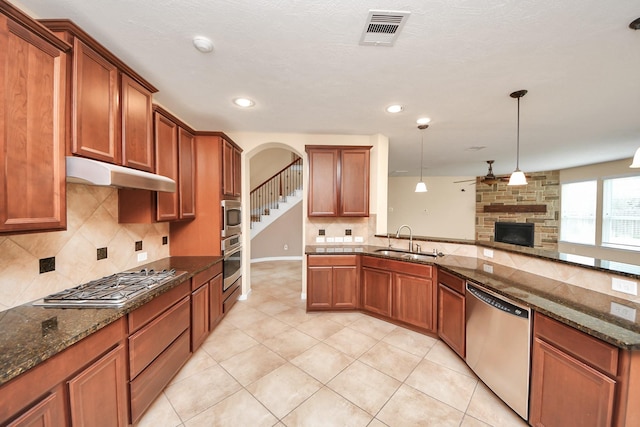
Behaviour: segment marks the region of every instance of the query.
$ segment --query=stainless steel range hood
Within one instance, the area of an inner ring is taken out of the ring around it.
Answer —
[[[75,156],[66,156],[66,172],[67,182],[81,183],[85,184],[101,186],[109,186],[123,188],[130,188],[166,192],[176,192],[176,182],[168,177],[111,164]]]

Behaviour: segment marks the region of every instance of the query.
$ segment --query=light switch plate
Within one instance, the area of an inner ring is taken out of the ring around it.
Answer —
[[[344,242],[347,243],[351,243],[353,240],[352,236],[345,236],[344,238]]]
[[[334,237],[327,237],[326,240],[327,243],[334,243],[335,239],[334,241]]]
[[[142,252],[137,254],[137,261],[139,262],[146,261],[147,259],[147,252]]]
[[[483,252],[484,256],[486,256],[488,258],[493,258],[494,254],[493,250],[488,249],[484,249]]]
[[[619,317],[632,322],[636,322],[636,309],[617,303],[612,301],[610,305],[610,313],[615,316]]]
[[[633,281],[616,278],[614,277],[612,280],[612,290],[621,292],[632,295],[637,296],[637,282]]]
[[[364,242],[364,238],[361,236],[356,236],[354,241],[357,243],[362,243]]]
[[[483,264],[483,270],[488,273],[492,274],[493,272],[493,266],[488,264]]]
[[[344,238],[341,236],[336,236],[334,239],[334,240],[336,243],[340,243],[344,242]]]
[[[325,237],[323,236],[316,236],[316,243],[324,243],[325,241]]]

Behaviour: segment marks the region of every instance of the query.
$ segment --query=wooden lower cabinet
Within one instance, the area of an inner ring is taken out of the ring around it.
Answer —
[[[61,384],[55,389],[48,393],[39,401],[15,420],[7,424],[8,427],[54,427],[61,426],[66,424],[63,385]]]
[[[614,400],[616,392],[618,363],[618,349],[601,341],[540,314],[535,312],[532,356],[530,424],[534,426],[561,427],[572,425],[584,427],[611,426],[614,420]]]
[[[395,272],[394,277],[393,302],[393,318],[406,323],[428,330],[435,330],[435,320],[433,315],[435,305],[434,292],[434,288],[432,280],[428,278],[407,275]]]
[[[126,376],[126,350],[124,344],[120,345],[86,368],[68,382],[71,420],[73,426],[100,426],[105,425],[105,420],[112,420],[107,424],[115,426],[128,426],[128,418],[127,385]]]
[[[210,294],[209,281],[192,292],[191,303],[191,347],[192,351],[198,348],[206,338],[209,332],[209,292]]]
[[[377,270],[363,267],[362,272],[362,305],[363,309],[383,316],[391,317],[392,287],[392,273],[385,271]]]
[[[438,273],[438,336],[452,348],[460,357],[465,358],[466,354],[466,323],[465,312],[466,308],[465,295],[465,281],[439,268]]]
[[[221,320],[222,316],[222,263],[218,263],[202,272],[195,275],[192,281],[191,312],[191,346],[192,352],[199,347],[209,334]]]
[[[358,289],[358,277],[359,263],[356,255],[344,255],[314,256],[310,255],[307,259],[307,310],[348,309],[358,309],[359,294]]]

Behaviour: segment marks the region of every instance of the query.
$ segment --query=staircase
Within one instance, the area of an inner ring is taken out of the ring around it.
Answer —
[[[251,238],[253,238],[265,229],[279,217],[298,203],[302,202],[302,187],[303,183],[302,168],[302,158],[298,158],[254,189],[250,192],[251,234]]]

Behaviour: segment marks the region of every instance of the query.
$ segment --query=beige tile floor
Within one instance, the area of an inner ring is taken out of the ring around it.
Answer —
[[[524,422],[477,379],[464,362],[441,341],[360,313],[305,313],[305,301],[301,300],[301,262],[281,261],[252,264],[252,290],[247,301],[239,301],[149,409],[137,426],[291,426],[464,426],[527,426]]]

